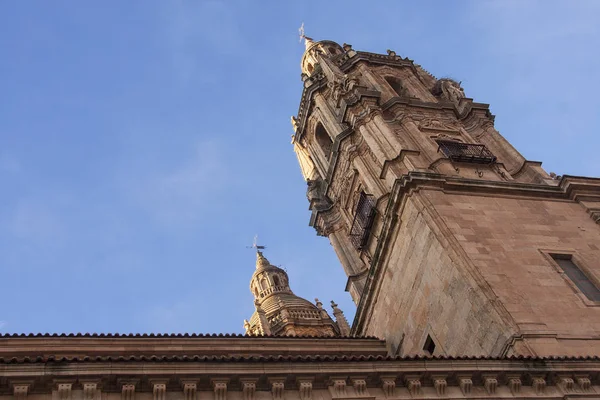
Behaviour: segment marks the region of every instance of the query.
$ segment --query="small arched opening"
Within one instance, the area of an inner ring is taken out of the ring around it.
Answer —
[[[273,276],[273,281],[275,286],[280,286],[280,280],[278,276],[276,275]]]
[[[385,79],[386,81],[394,91],[397,95],[401,97],[406,95],[406,90],[399,79],[394,77],[386,77]]]
[[[315,130],[315,138],[320,148],[321,148],[327,159],[329,159],[331,151],[333,146],[333,142],[323,125],[319,122]]]

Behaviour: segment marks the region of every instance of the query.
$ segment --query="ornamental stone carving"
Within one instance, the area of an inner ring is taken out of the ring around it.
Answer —
[[[226,380],[212,380],[213,389],[214,393],[214,400],[226,400],[227,396],[227,389],[228,381]]]
[[[273,399],[274,400],[281,400],[284,398],[285,380],[283,379],[272,379],[271,381],[270,379],[271,385],[271,391]]]
[[[461,99],[465,98],[464,91],[459,82],[446,78],[442,78],[437,81],[432,90],[432,93],[437,96],[454,104],[458,108],[460,104]]]
[[[406,382],[406,386],[412,396],[416,396],[420,394],[421,392],[421,382],[419,377],[415,376],[408,376],[405,378]]]
[[[124,400],[134,400],[135,396],[135,384],[133,383],[124,383],[122,386],[121,395],[121,399]]]
[[[395,377],[383,377],[381,378],[382,382],[382,388],[385,396],[388,397],[393,397],[395,396],[395,392],[396,384]]]
[[[15,384],[13,387],[13,393],[15,400],[25,400],[28,394],[30,385],[28,384]]]
[[[493,395],[496,393],[498,382],[495,376],[494,377],[490,376],[486,376],[488,377],[484,377],[484,386],[488,394]]]
[[[519,377],[509,377],[508,380],[508,386],[512,394],[515,395],[519,394],[521,389],[522,383]]]
[[[356,395],[361,396],[366,396],[368,395],[366,381],[364,378],[359,378],[355,379],[352,379],[352,384],[354,388]]]
[[[166,383],[154,383],[153,386],[153,400],[165,400],[166,392]]]
[[[312,396],[312,380],[298,380],[298,385],[300,397],[301,400],[311,400]]]
[[[458,378],[459,382],[459,386],[462,392],[465,396],[470,394],[471,392],[473,383],[471,378],[469,377],[460,377]]]
[[[546,382],[544,378],[540,377],[534,377],[532,380],[532,386],[536,394],[540,395],[544,393],[546,386]]]
[[[86,400],[96,400],[99,396],[98,384],[95,382],[84,382],[82,383],[83,389],[83,399]]]
[[[197,395],[197,382],[183,381],[182,384],[184,396],[184,400],[195,400]]]
[[[72,389],[72,384],[70,383],[58,383],[57,386],[57,394],[58,400],[69,400],[71,399]]]

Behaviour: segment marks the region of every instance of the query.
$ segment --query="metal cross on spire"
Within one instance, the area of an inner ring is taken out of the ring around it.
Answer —
[[[252,246],[247,246],[247,248],[255,248],[257,252],[266,248],[266,246],[262,245],[258,245],[258,235],[255,235],[254,237]]]
[[[304,22],[302,22],[301,26],[298,31],[299,33],[299,42],[301,42],[303,38],[304,39],[312,41],[312,38],[309,37],[305,35]]]

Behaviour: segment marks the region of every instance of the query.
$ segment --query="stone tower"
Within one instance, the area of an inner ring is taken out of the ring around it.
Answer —
[[[297,117],[291,117],[295,133],[292,142],[308,187],[307,195],[312,213],[310,223],[320,235],[328,237],[348,277],[346,287],[358,307],[351,334],[377,336],[386,340],[391,354],[480,355],[493,356],[600,355],[600,179],[571,176],[558,177],[545,172],[540,162],[527,160],[494,128],[494,119],[487,104],[478,103],[467,97],[458,81],[435,78],[419,65],[389,49],[386,55],[355,51],[350,45],[326,41],[315,42],[307,38],[301,65],[304,86]]]
[[[342,312],[332,300],[331,304],[336,321],[333,321],[319,300],[315,299],[316,305],[295,295],[290,288],[288,275],[284,270],[271,264],[261,252],[257,251],[256,269],[251,278],[250,289],[255,298],[254,302],[256,309],[249,321],[244,321],[244,326],[247,334],[256,335],[291,336],[349,336],[350,328]]]

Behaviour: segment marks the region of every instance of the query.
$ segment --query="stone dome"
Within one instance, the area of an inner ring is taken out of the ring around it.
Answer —
[[[282,269],[271,264],[262,253],[257,251],[256,268],[250,282],[250,289],[254,296],[256,309],[249,321],[244,321],[247,334],[292,335],[333,336],[339,336],[339,329],[336,323],[322,307],[322,303],[317,300],[315,304],[294,294],[290,287],[287,273]]]

